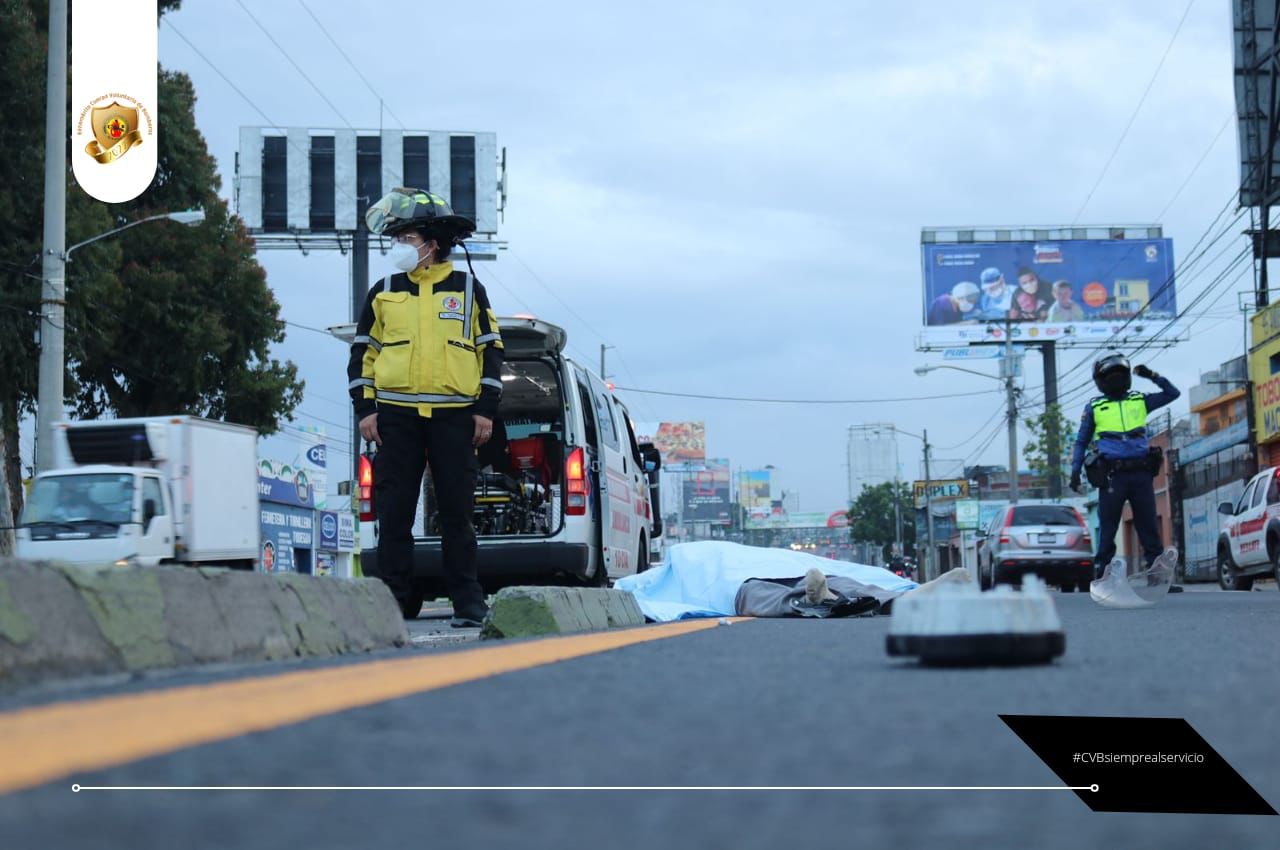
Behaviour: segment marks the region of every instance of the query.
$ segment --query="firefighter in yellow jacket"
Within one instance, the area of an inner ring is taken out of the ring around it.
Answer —
[[[413,188],[396,188],[369,208],[366,219],[370,232],[392,237],[390,258],[399,271],[372,285],[358,322],[348,368],[349,387],[362,438],[379,446],[374,463],[374,490],[379,529],[376,570],[396,598],[406,618],[418,616],[424,587],[413,579],[413,526],[425,468],[429,463],[439,511],[443,572],[454,610],[452,626],[478,626],[487,614],[484,594],[476,575],[476,536],[471,522],[477,466],[476,449],[490,439],[501,393],[502,340],[484,288],[472,273],[453,269],[450,250],[475,230],[474,222],[455,213],[441,196]]]

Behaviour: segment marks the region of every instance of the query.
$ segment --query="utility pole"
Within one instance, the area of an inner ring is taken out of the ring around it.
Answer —
[[[62,417],[64,394],[65,259],[65,219],[67,119],[67,0],[50,0],[47,74],[42,285],[40,320],[40,353],[38,369],[36,466],[38,472],[52,468],[54,460],[54,426]]]
[[[602,381],[607,381],[608,377],[606,370],[606,350],[615,347],[611,345],[606,345],[602,343],[600,347],[600,377]]]
[[[904,556],[900,497],[901,484],[900,479],[900,465],[895,428],[895,465],[894,488],[895,536],[895,555]]]
[[[1010,330],[1010,323],[1006,321],[1004,369],[1005,374],[1008,438],[1009,496],[1010,504],[1016,504],[1018,500],[1017,429],[1017,413],[1014,380],[1015,367],[1014,352]]]
[[[931,508],[930,445],[927,438],[927,429],[923,429],[923,436],[925,475],[925,495],[926,507],[927,549],[924,571],[925,580],[929,581],[937,577],[935,561],[934,530],[933,514]]]

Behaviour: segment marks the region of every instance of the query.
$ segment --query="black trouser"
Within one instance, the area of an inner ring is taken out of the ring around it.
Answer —
[[[442,535],[442,564],[448,592],[456,613],[474,614],[484,603],[484,593],[477,579],[475,532],[471,521],[477,469],[476,454],[473,446],[474,422],[470,408],[437,410],[430,419],[384,406],[379,409],[377,425],[382,442],[374,460],[374,485],[379,526],[378,573],[402,606],[412,595],[413,525],[426,466],[430,465]]]
[[[1117,549],[1115,539],[1120,523],[1124,504],[1127,499],[1131,507],[1134,526],[1140,541],[1147,568],[1162,554],[1163,546],[1157,522],[1153,478],[1150,472],[1139,469],[1112,472],[1109,483],[1099,489],[1099,534],[1098,549],[1095,558],[1095,573],[1098,577],[1114,557]]]

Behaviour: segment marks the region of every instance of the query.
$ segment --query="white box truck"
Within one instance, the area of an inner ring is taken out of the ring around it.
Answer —
[[[253,428],[184,415],[59,423],[55,432],[55,468],[36,475],[17,529],[16,554],[23,559],[54,560],[87,565],[153,565],[171,563],[253,569],[258,551],[259,529],[257,463],[257,433]]]

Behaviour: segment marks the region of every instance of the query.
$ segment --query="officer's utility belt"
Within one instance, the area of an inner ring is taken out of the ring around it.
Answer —
[[[1164,462],[1163,451],[1159,446],[1152,446],[1145,457],[1116,459],[1107,458],[1092,450],[1086,456],[1084,465],[1087,478],[1094,487],[1100,488],[1105,486],[1112,474],[1118,472],[1144,471],[1154,476],[1160,472]]]

